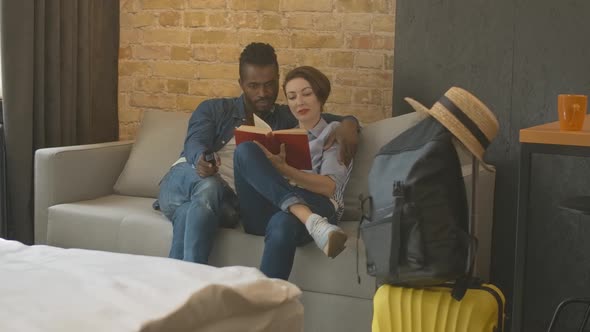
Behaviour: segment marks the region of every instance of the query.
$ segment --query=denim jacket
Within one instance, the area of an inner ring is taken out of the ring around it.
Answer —
[[[243,95],[236,98],[224,98],[210,99],[202,102],[192,114],[189,121],[187,134],[184,144],[184,149],[180,156],[186,158],[188,163],[194,165],[202,153],[208,150],[215,152],[219,151],[234,135],[234,129],[246,122]],[[296,128],[298,122],[289,109],[287,105],[275,104],[273,110],[263,115],[262,120],[268,123],[273,130]],[[341,121],[344,117],[335,115],[322,113],[322,116],[328,123],[334,121]]]

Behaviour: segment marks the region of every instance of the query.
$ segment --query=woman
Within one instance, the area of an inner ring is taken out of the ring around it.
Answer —
[[[338,144],[334,144],[328,150],[323,149],[324,142],[339,123],[335,122],[328,124],[320,116],[331,89],[329,79],[317,69],[306,65],[292,70],[286,75],[283,88],[290,110],[299,122],[299,127],[308,130],[308,134],[312,163],[312,171],[301,171],[286,164],[283,146],[280,154],[274,155],[257,142],[244,142],[237,147],[234,156],[234,169],[236,190],[239,198],[241,217],[246,233],[265,236],[265,246],[260,268],[268,277],[288,279],[293,263],[296,247],[312,241],[328,256],[333,258],[343,251],[347,236],[336,224],[343,211],[342,197],[352,166],[352,162],[347,167],[338,161]]]

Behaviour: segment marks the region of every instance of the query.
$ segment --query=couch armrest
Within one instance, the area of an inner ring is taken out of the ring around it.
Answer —
[[[478,244],[474,270],[474,275],[484,280],[490,280],[491,253],[492,245],[493,219],[495,186],[496,172],[494,167],[489,171],[480,166],[477,178],[476,197],[474,216],[475,218],[472,231],[474,236],[478,239]],[[467,199],[470,209],[472,206],[472,185],[473,181],[472,164],[462,165],[462,171],[466,189]]]
[[[35,152],[34,185],[35,244],[46,244],[46,239],[48,216],[48,208],[53,205],[92,199],[113,193],[113,186],[124,167],[132,147],[133,141],[103,143],[40,149]]]

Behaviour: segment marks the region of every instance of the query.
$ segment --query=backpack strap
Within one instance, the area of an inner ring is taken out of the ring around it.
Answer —
[[[473,154],[472,159],[472,172],[471,195],[471,200],[469,217],[468,232],[469,240],[467,260],[465,276],[458,279],[456,281],[452,291],[452,297],[458,301],[462,299],[470,285],[474,282],[475,278],[473,276],[476,263],[478,241],[474,234],[475,234],[476,222],[475,223],[477,200],[477,188],[479,172],[479,161]]]
[[[390,268],[394,268],[398,269],[399,263],[400,252],[401,244],[401,234],[400,236],[401,228],[401,219],[403,212],[403,208],[405,204],[405,187],[402,181],[393,181],[393,204],[394,208],[392,212],[392,241],[390,257]],[[398,272],[396,270],[396,275]]]
[[[356,268],[357,280],[358,284],[361,284],[361,279],[359,269],[359,244],[361,228],[361,225],[363,221],[362,217],[361,220],[359,222],[357,230],[356,243]]]
[[[475,260],[477,251],[478,243],[476,238],[470,234],[468,236],[469,243],[468,247],[467,264],[466,271],[465,275],[461,277],[456,280],[452,289],[451,295],[455,300],[460,301],[464,296],[467,290],[474,281],[478,279],[473,276],[473,271],[475,264]]]
[[[356,267],[357,281],[359,285],[361,283],[361,279],[359,269],[359,243],[361,230],[361,226],[364,220],[371,221],[372,215],[371,217],[372,207],[372,197],[370,196],[364,197],[363,193],[359,194],[359,198],[361,214],[361,218],[358,225],[357,229],[356,246]],[[369,206],[367,210],[365,210],[365,205],[368,201]],[[365,211],[368,211],[368,214],[365,214]]]
[[[472,154],[472,170],[471,193],[471,200],[469,217],[468,234],[470,238],[471,242],[469,246],[469,250],[467,266],[467,276],[472,278],[476,263],[478,241],[475,235],[476,231],[476,227],[477,205],[477,187],[479,179],[479,160]]]

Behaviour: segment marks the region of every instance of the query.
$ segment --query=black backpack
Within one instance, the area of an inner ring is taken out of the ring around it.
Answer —
[[[428,117],[404,132],[381,148],[375,157],[368,177],[369,197],[361,198],[363,213],[360,230],[366,249],[368,274],[377,277],[379,283],[416,287],[435,285],[456,280],[470,273],[476,245],[475,240],[469,233],[468,209],[465,188],[458,156],[452,141],[452,134],[433,117]]]

